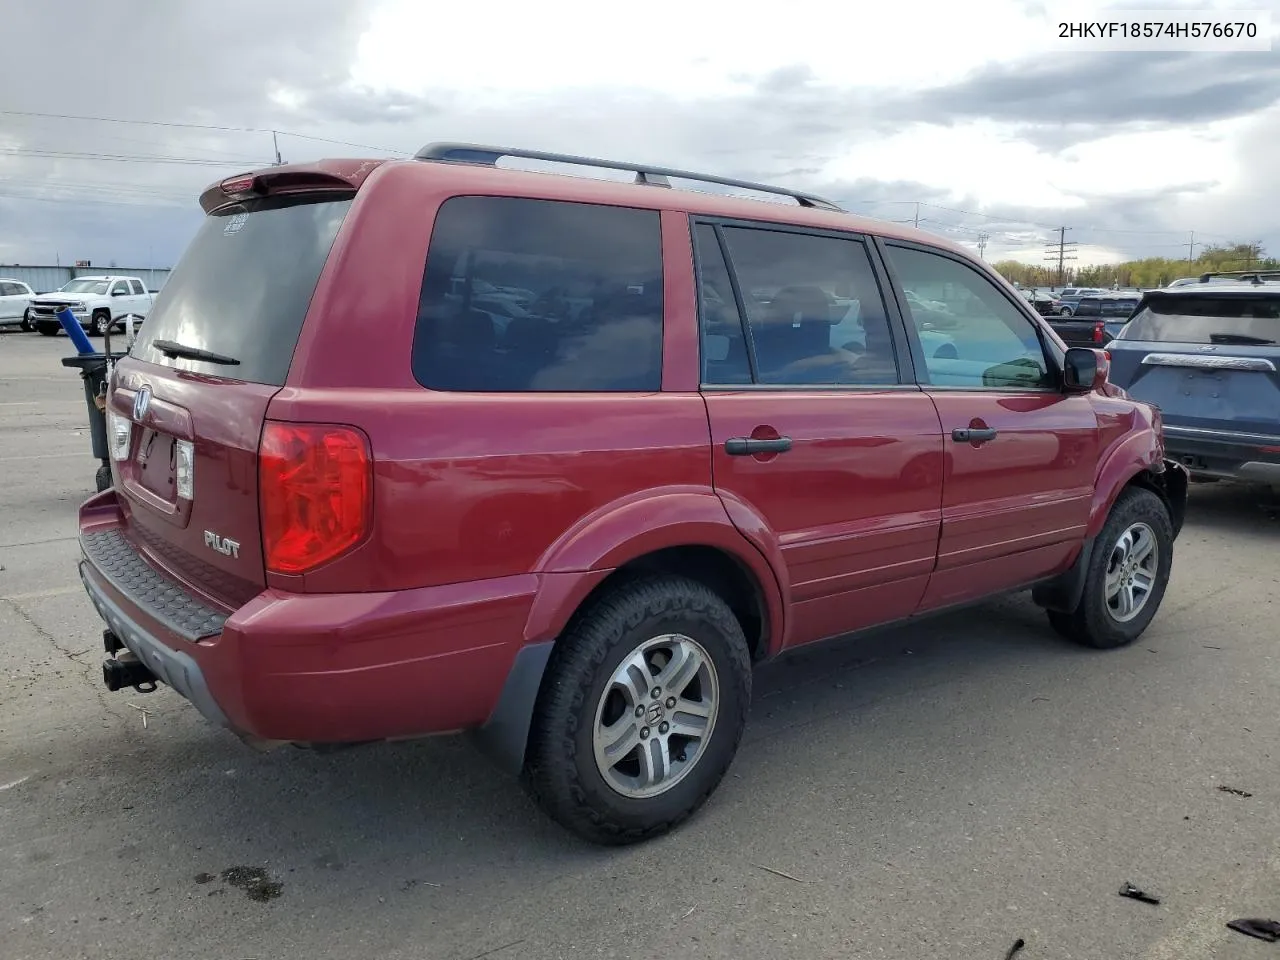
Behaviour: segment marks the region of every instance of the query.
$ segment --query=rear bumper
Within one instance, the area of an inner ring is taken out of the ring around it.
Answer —
[[[89,597],[112,631],[160,679],[186,698],[206,719],[252,738],[311,743],[350,743],[418,736],[481,727],[492,715],[523,639],[538,580],[531,575],[386,593],[303,595],[267,589],[236,611],[216,611],[188,588],[159,569],[123,537],[112,491],[90,499],[81,509],[81,577]]]
[[[1177,426],[1165,423],[1164,430],[1166,456],[1182,465],[1192,474],[1257,483],[1280,484],[1280,436]]]

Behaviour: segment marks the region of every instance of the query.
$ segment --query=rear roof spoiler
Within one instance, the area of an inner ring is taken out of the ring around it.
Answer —
[[[206,214],[225,206],[258,197],[316,192],[355,193],[376,167],[387,161],[381,160],[345,160],[337,159],[305,164],[290,164],[270,167],[225,178],[207,187],[200,196],[201,207]]]

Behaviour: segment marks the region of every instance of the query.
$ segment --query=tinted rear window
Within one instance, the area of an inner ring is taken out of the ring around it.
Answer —
[[[336,235],[351,203],[350,199],[333,200],[297,199],[290,201],[254,201],[208,215],[152,305],[132,354],[149,362],[254,382],[278,385],[284,384],[310,301]],[[217,365],[202,361],[169,358],[150,345],[157,340],[166,340],[240,360],[238,365]]]
[[[1267,295],[1228,297],[1187,296],[1151,298],[1128,324],[1120,336],[1125,340],[1210,344],[1242,339],[1280,341],[1280,291]]]
[[[656,211],[520,198],[456,197],[444,202],[437,216],[429,248],[413,349],[413,369],[418,382],[431,389],[450,391],[509,392],[654,391],[660,389],[663,309],[660,221]]]

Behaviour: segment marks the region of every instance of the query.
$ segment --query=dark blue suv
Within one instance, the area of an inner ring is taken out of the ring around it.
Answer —
[[[1266,484],[1280,490],[1280,282],[1254,275],[1239,280],[1148,291],[1117,338],[1108,343],[1111,360],[1111,381],[1135,398],[1158,406],[1163,416],[1167,455],[1185,466],[1194,477],[1231,479]]]

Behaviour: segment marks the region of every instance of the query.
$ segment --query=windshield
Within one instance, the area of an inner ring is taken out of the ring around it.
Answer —
[[[309,198],[286,201],[254,201],[208,215],[158,296],[132,354],[149,362],[276,385],[284,383],[314,289],[351,201]],[[158,341],[239,360],[235,367],[213,365],[206,360],[163,352],[152,345]]]
[[[1150,341],[1201,344],[1248,341],[1264,344],[1280,340],[1280,293],[1226,297],[1184,296],[1151,298],[1127,325],[1119,339],[1131,341]]]
[[[103,280],[85,279],[77,279],[71,281],[60,288],[59,292],[87,294],[105,295],[108,288],[108,282]]]

